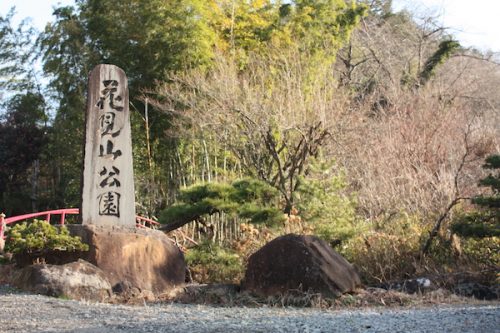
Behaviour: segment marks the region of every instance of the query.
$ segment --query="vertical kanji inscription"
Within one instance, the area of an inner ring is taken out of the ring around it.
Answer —
[[[82,192],[81,215],[83,224],[135,226],[135,199],[133,179],[132,153],[129,114],[128,84],[124,71],[113,65],[99,65],[90,73],[86,117],[86,127]]]

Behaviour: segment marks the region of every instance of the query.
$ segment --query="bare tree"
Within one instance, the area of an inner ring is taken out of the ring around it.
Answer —
[[[174,113],[180,118],[176,132],[187,124],[196,128],[200,132],[213,134],[217,142],[223,142],[235,157],[245,173],[262,180],[275,187],[281,192],[284,203],[284,211],[288,213],[292,209],[299,178],[307,172],[309,159],[317,155],[318,149],[327,143],[334,128],[335,119],[342,111],[338,109],[339,101],[335,100],[336,85],[326,74],[332,70],[328,68],[313,68],[301,54],[291,52],[281,57],[255,56],[244,71],[240,71],[229,59],[219,58],[214,69],[208,74],[198,71],[173,77],[171,82],[163,86],[156,92],[162,99],[155,104],[166,112]]]

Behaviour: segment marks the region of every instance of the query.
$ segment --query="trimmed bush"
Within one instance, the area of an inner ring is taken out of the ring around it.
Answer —
[[[8,230],[5,250],[14,254],[21,253],[33,253],[57,250],[62,251],[88,251],[88,245],[83,243],[79,237],[74,237],[70,235],[68,230],[65,226],[59,227],[51,225],[45,221],[35,220],[31,224],[24,223],[18,224]]]
[[[238,283],[241,279],[244,273],[244,267],[241,257],[234,251],[229,249],[225,249],[211,242],[204,242],[198,246],[190,249],[186,252],[185,257],[192,274],[193,280],[200,283]]]

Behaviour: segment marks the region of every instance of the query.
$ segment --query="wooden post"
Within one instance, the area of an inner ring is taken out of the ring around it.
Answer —
[[[0,214],[0,238],[2,238],[4,237],[5,227],[6,227],[5,220],[5,214],[1,213]]]
[[[83,173],[81,212],[82,224],[115,225],[135,227],[135,199],[132,157],[131,132],[130,127],[128,85],[126,76],[123,70],[113,65],[97,65],[89,75],[86,117],[86,128]]]
[[[5,243],[4,238],[4,234],[6,226],[5,219],[5,214],[1,213],[0,214],[0,253],[2,253],[3,252]]]

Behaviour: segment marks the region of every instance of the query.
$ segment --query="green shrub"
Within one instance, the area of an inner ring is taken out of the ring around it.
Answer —
[[[188,250],[185,257],[192,274],[193,280],[199,283],[237,283],[241,280],[244,270],[244,266],[241,257],[233,250],[223,248],[218,245],[207,241],[194,248]]]
[[[500,237],[500,224],[498,218],[495,220],[491,218],[489,214],[484,212],[476,211],[458,217],[451,226],[451,230],[462,237],[469,238],[469,237],[473,238]]]
[[[81,238],[71,236],[68,230],[65,226],[59,227],[53,226],[45,221],[36,220],[29,224],[26,223],[18,224],[7,231],[7,237],[5,247],[5,251],[13,253],[33,253],[53,250],[70,251],[88,251],[88,245],[81,242]]]
[[[336,240],[345,241],[362,232],[363,223],[359,219],[356,214],[356,201],[352,196],[348,196],[344,193],[347,186],[344,175],[338,172],[334,172],[333,167],[328,163],[315,161],[311,166],[310,172],[307,178],[302,178],[297,193],[297,203],[298,213],[303,220],[311,227],[314,234],[329,242]]]
[[[467,238],[462,240],[462,246],[463,256],[469,263],[473,263],[481,269],[484,269],[490,267],[496,267],[497,270],[500,263],[500,237],[483,237],[481,238]]]

